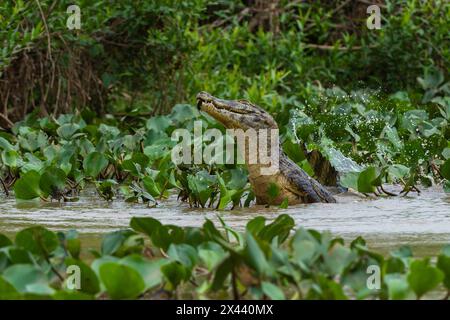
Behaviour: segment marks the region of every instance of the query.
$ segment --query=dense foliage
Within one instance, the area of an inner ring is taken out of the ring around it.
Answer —
[[[183,228],[172,225],[163,225],[153,218],[132,218],[130,228],[105,235],[99,251],[91,249],[91,257],[83,257],[81,243],[76,232],[56,233],[41,227],[31,227],[17,233],[14,242],[0,234],[0,299],[34,299],[38,298],[75,299],[107,298],[116,299],[188,298],[283,299],[343,299],[354,298],[407,299],[427,297],[431,293],[434,298],[447,298],[450,291],[450,247],[444,247],[436,260],[414,258],[409,247],[402,247],[385,257],[369,250],[362,238],[357,238],[347,247],[342,240],[313,230],[298,229],[290,236],[295,222],[288,215],[282,215],[268,225],[262,216],[248,221],[244,232],[235,231],[223,223],[220,231],[209,219],[201,227]]]
[[[415,79],[426,69],[435,67],[443,71],[446,78],[450,67],[448,23],[450,19],[450,4],[445,0],[423,1],[378,1],[383,19],[381,30],[369,30],[366,26],[366,1],[297,1],[209,0],[181,1],[175,0],[129,1],[86,0],[77,2],[81,11],[81,30],[69,30],[65,24],[72,14],[65,11],[72,2],[43,0],[29,1],[3,1],[0,7],[0,42],[3,48],[0,52],[0,99],[2,106],[0,126],[7,128],[36,107],[42,116],[89,107],[98,112],[113,111],[167,112],[175,103],[188,102],[199,90],[207,90],[218,96],[229,98],[247,98],[272,110],[294,107],[296,101],[307,98],[310,84],[314,82],[325,87],[337,85],[346,90],[369,87],[392,93],[399,90],[416,91],[420,89]]]
[[[248,206],[254,196],[247,182],[246,168],[239,165],[201,164],[177,165],[173,162],[172,155],[173,148],[179,141],[171,137],[175,128],[186,128],[192,136],[191,146],[194,142],[194,122],[199,120],[203,128],[224,128],[205,114],[201,115],[194,106],[178,104],[169,115],[146,118],[134,118],[134,125],[126,121],[126,125],[112,117],[106,120],[99,120],[93,113],[85,112],[74,115],[62,115],[54,120],[48,117],[38,119],[32,114],[12,128],[13,134],[0,133],[0,178],[6,195],[13,187],[16,198],[26,200],[34,199],[76,201],[79,191],[89,184],[95,184],[99,195],[109,201],[117,198],[132,202],[144,202],[155,206],[158,199],[168,196],[171,190],[178,191],[181,198],[196,206],[214,206],[224,210],[229,204]],[[420,187],[444,182],[444,190],[449,190],[450,171],[449,116],[449,97],[437,98],[442,105],[435,110],[414,109],[413,104],[403,92],[384,99],[359,91],[348,94],[337,88],[331,90],[313,90],[307,107],[300,105],[289,113],[282,136],[283,146],[289,156],[314,177],[313,171],[300,147],[305,141],[308,148],[320,151],[340,174],[340,184],[364,193],[391,194],[382,187],[384,183],[402,183],[405,192],[418,191]],[[269,190],[275,198],[278,190]],[[205,147],[212,142],[202,141]],[[325,108],[329,109],[328,113],[321,112]]]

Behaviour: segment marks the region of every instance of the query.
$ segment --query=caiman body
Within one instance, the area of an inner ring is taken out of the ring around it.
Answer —
[[[307,174],[291,160],[287,156],[279,145],[278,168],[276,173],[267,175],[261,174],[261,164],[253,164],[248,161],[249,157],[249,150],[247,143],[245,150],[240,150],[244,153],[249,173],[249,179],[255,193],[257,204],[280,204],[286,199],[290,205],[302,203],[325,202],[337,202],[330,192],[318,182]],[[197,96],[198,108],[207,113],[220,122],[228,129],[240,129],[244,130],[253,129],[259,132],[260,129],[278,129],[278,125],[268,112],[246,100],[225,100],[216,98],[205,92],[200,92]],[[274,198],[270,197],[268,191],[272,184],[278,185],[278,195]]]

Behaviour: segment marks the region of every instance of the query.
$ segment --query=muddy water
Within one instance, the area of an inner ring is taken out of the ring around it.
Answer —
[[[186,204],[177,201],[175,196],[163,201],[155,208],[148,208],[144,205],[130,204],[120,201],[109,203],[99,199],[94,192],[87,191],[77,203],[48,203],[36,202],[18,203],[12,198],[0,198],[0,233],[11,235],[23,228],[34,225],[41,225],[56,231],[61,230],[78,229],[85,241],[85,246],[98,245],[103,233],[127,227],[132,216],[149,216],[167,223],[183,226],[200,226],[206,217],[216,221],[218,213],[230,225],[239,229],[246,225],[248,220],[257,215],[264,215],[270,220],[282,213],[290,214],[295,220],[297,225],[322,231],[328,230],[336,236],[340,236],[349,241],[360,235],[367,239],[370,247],[385,252],[401,245],[411,245],[416,255],[428,255],[436,253],[445,244],[450,244],[450,194],[446,194],[439,188],[425,190],[419,195],[411,194],[407,197],[396,197],[368,199],[352,194],[342,194],[337,196],[338,204],[314,204],[293,206],[286,209],[268,208],[257,206],[230,211],[219,212],[208,209],[192,209]]]

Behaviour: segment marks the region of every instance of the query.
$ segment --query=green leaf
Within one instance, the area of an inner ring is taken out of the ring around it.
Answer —
[[[105,235],[103,239],[101,247],[101,251],[102,255],[108,255],[123,256],[130,253],[138,252],[142,249],[143,241],[142,237],[130,230],[119,230]]]
[[[144,187],[144,188],[148,193],[154,197],[158,197],[160,195],[160,191],[157,185],[154,180],[154,179],[149,176],[147,176],[142,179]]]
[[[248,260],[249,265],[253,267],[261,276],[266,276],[271,275],[273,271],[268,262],[263,251],[255,239],[248,231],[245,235],[246,243],[245,253]]]
[[[298,240],[293,243],[294,247],[294,256],[296,261],[300,263],[304,263],[308,264],[311,263],[316,256],[317,254],[316,250],[317,250],[316,244],[314,241],[308,240]]]
[[[127,159],[122,162],[122,168],[127,171],[129,171],[135,175],[138,175],[142,170],[146,168],[149,162],[149,157],[145,154],[138,152],[133,153],[133,154],[130,159]]]
[[[363,171],[359,174],[358,181],[358,191],[364,193],[371,193],[375,192],[375,187],[373,183],[377,177],[377,172],[375,167],[369,167]]]
[[[220,262],[215,271],[213,280],[211,286],[211,290],[216,291],[221,289],[225,287],[225,282],[228,277],[232,271],[233,269],[233,260],[230,256]]]
[[[11,167],[11,168],[15,168],[19,166],[20,160],[19,155],[17,152],[17,151],[10,149],[12,150],[4,150],[1,154],[1,159],[5,165]]]
[[[131,267],[114,262],[108,262],[101,265],[99,270],[100,278],[106,289],[111,299],[136,299],[145,289],[145,283],[138,271]]]
[[[263,281],[261,284],[262,291],[263,291],[265,295],[266,295],[272,300],[285,300],[285,296],[283,292],[280,288],[273,284],[269,282]]]
[[[151,239],[153,244],[157,247],[161,248],[166,251],[172,243],[180,243],[183,241],[185,233],[183,229],[177,226],[171,225],[166,225],[159,227],[156,231],[152,233]]]
[[[95,151],[93,152],[92,152],[84,159],[83,163],[83,167],[85,171],[85,175],[90,177],[95,178],[107,167],[108,163],[109,163],[107,159],[102,153]]]
[[[338,275],[356,258],[356,254],[349,249],[340,244],[336,244],[324,257],[325,266],[328,270],[330,274]]]
[[[443,72],[439,69],[433,66],[433,67],[426,69],[425,73],[424,78],[419,77],[417,79],[422,88],[426,90],[426,89],[437,88],[444,80],[444,76]]]
[[[187,269],[192,270],[196,263],[198,259],[197,255],[197,251],[192,246],[185,244],[171,244],[168,250],[167,254],[168,254],[170,258],[183,264]]]
[[[226,254],[222,247],[216,243],[208,241],[201,244],[198,249],[198,255],[200,259],[201,259],[208,269],[208,270],[212,270],[219,265],[220,262],[224,259]]]
[[[294,236],[291,241],[291,244],[294,250],[293,255],[294,258],[300,265],[305,264],[309,265],[318,258],[320,254],[319,249],[319,243],[309,231],[303,228],[299,228],[296,232]]]
[[[14,185],[14,190],[16,198],[24,200],[30,200],[38,197],[42,194],[39,186],[40,178],[40,174],[32,169],[24,174],[18,179]]]
[[[358,184],[359,172],[348,172],[341,176],[340,180],[340,184],[344,187],[353,189],[354,190],[358,190]]]
[[[12,245],[12,241],[6,236],[2,234],[0,234],[0,248],[6,247]]]
[[[132,254],[121,259],[119,263],[130,267],[137,271],[141,276],[144,281],[146,290],[150,289],[157,286],[161,284],[162,278],[161,267],[167,263],[167,259],[160,259],[148,260],[141,256],[136,254]]]
[[[173,262],[166,264],[161,267],[161,271],[166,279],[167,279],[169,285],[169,289],[173,290],[182,282],[188,280],[191,274],[191,272],[185,267],[180,263],[176,261],[173,261]]]
[[[70,123],[66,123],[61,126],[56,130],[58,135],[62,138],[66,140],[70,140],[75,133],[77,131],[81,128],[80,127],[78,124]]]
[[[251,233],[256,235],[257,234],[264,228],[266,220],[266,218],[262,216],[259,216],[252,219],[248,222],[246,226],[246,230]]]
[[[50,287],[48,285],[48,280],[43,271],[35,266],[27,264],[16,264],[6,269],[3,274],[3,278],[15,287],[16,290],[22,293],[28,293],[45,294],[51,291]]]
[[[47,197],[57,191],[61,191],[65,188],[66,176],[65,172],[59,168],[55,167],[47,167],[40,177],[39,186],[40,190],[42,191],[43,195]]]
[[[412,294],[410,287],[409,287],[407,279],[404,275],[394,274],[389,274],[385,276],[384,281],[386,283],[388,290],[388,295],[389,299],[394,300],[399,300],[408,299]]]
[[[153,218],[149,217],[132,217],[131,221],[130,222],[130,227],[134,230],[138,232],[144,233],[150,237],[151,237],[154,232],[162,225],[159,221]]]
[[[320,275],[318,280],[318,284],[320,287],[319,296],[321,299],[332,300],[344,300],[348,299],[344,292],[343,287],[338,283],[322,275]]]
[[[450,160],[450,147],[446,147],[448,148],[444,148],[443,152],[442,150],[442,155],[444,158],[448,160],[449,158]]]
[[[444,273],[437,268],[430,265],[428,259],[418,260],[411,262],[410,267],[410,271],[407,278],[409,284],[419,299],[426,293],[437,287],[444,278]]]
[[[295,222],[293,218],[286,214],[282,214],[277,217],[273,222],[263,227],[258,234],[259,237],[267,242],[271,242],[273,238],[278,237],[278,243],[282,243],[288,236],[290,232],[295,226]]]
[[[444,286],[448,289],[446,290],[450,290],[450,255],[440,254],[438,257],[437,266],[444,274],[444,281],[443,279]]]
[[[7,282],[4,278],[0,276],[0,300],[15,300],[20,298],[20,294],[11,283]]]
[[[13,150],[14,148],[13,146],[9,141],[2,137],[0,137],[0,149],[7,150]]]
[[[91,294],[97,294],[100,290],[100,285],[97,276],[93,270],[86,264],[82,261],[77,259],[72,258],[68,258],[64,261],[67,267],[72,266],[76,266],[80,268],[80,291]]]
[[[154,116],[156,117],[152,117],[147,121],[146,125],[147,129],[156,131],[157,132],[165,131],[172,123],[171,119],[166,116]]]
[[[447,159],[443,165],[441,166],[440,170],[441,174],[445,179],[450,180],[450,159]]]
[[[17,233],[15,240],[15,244],[19,247],[27,250],[34,254],[43,256],[47,257],[57,248],[59,244],[57,236],[54,232],[48,230],[40,226],[36,226],[27,228]]]
[[[399,164],[395,164],[388,167],[388,172],[391,177],[398,179],[402,179],[408,174],[410,170],[408,167]]]
[[[65,236],[66,244],[67,249],[72,257],[78,259],[81,249],[81,242],[79,238],[78,239],[78,235],[77,231],[73,230],[69,230]]]
[[[444,192],[449,193],[450,193],[450,180],[444,182],[444,187],[443,185]]]

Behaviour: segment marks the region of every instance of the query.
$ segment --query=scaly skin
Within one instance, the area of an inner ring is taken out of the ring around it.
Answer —
[[[325,202],[336,202],[331,193],[318,182],[307,174],[291,160],[287,156],[283,151],[280,145],[279,150],[279,169],[277,173],[270,175],[262,175],[260,170],[263,165],[249,163],[249,152],[248,143],[246,143],[246,150],[241,150],[244,154],[249,172],[249,179],[255,193],[257,204],[280,204],[284,199],[288,199],[289,205],[302,203]],[[216,98],[205,92],[200,92],[197,96],[198,108],[207,113],[220,122],[227,128],[232,129],[239,129],[246,130],[252,128],[258,132],[259,129],[278,129],[278,125],[268,112],[246,100],[225,100]],[[270,199],[267,191],[272,182],[278,186],[280,191],[278,196],[274,199]]]

